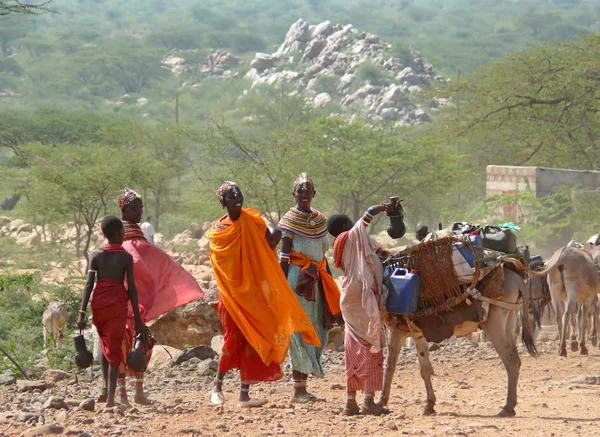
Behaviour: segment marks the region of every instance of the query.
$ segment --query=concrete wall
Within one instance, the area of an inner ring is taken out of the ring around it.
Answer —
[[[560,186],[570,186],[579,185],[583,188],[594,189],[600,188],[600,171],[586,171],[526,166],[497,166],[489,165],[486,171],[486,196],[492,196],[500,194],[511,193],[530,189],[536,197],[542,197],[551,194]]]

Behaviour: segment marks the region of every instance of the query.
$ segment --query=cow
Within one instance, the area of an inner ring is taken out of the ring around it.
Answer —
[[[429,359],[429,342],[440,342],[453,336],[465,336],[481,328],[493,345],[505,366],[508,376],[508,387],[506,403],[498,415],[502,417],[512,417],[516,415],[515,408],[517,404],[517,385],[521,363],[517,347],[515,329],[518,308],[522,309],[522,339],[530,355],[537,357],[537,352],[532,334],[529,316],[529,302],[524,281],[519,274],[505,266],[502,290],[494,290],[501,293],[501,298],[494,304],[490,303],[487,312],[487,317],[482,317],[482,311],[486,312],[485,305],[476,298],[448,312],[419,319],[386,314],[385,321],[388,347],[384,375],[384,384],[379,403],[382,407],[388,404],[394,373],[401,348],[407,337],[413,338],[416,346],[421,376],[426,384],[427,400],[423,415],[434,415],[436,399],[431,380],[433,369]],[[518,303],[521,295],[522,302]]]
[[[600,282],[596,265],[590,253],[585,250],[573,247],[565,247],[556,251],[548,262],[546,269],[539,271],[529,269],[529,276],[541,278],[547,275],[547,279],[559,333],[559,356],[567,356],[566,343],[569,333],[569,327],[575,323],[573,319],[576,314],[579,334],[579,347],[581,355],[588,355],[586,344],[586,332],[589,316],[592,315],[593,333],[597,333],[597,293]],[[571,348],[577,350],[577,341],[572,339]],[[562,302],[566,301],[566,308]]]
[[[66,328],[69,316],[68,312],[64,304],[60,302],[50,302],[47,307],[42,316],[43,333],[44,339],[44,344],[48,346],[48,341],[52,340],[56,348],[60,348],[62,344],[63,332]]]

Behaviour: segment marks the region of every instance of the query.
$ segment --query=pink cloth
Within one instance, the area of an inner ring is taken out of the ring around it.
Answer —
[[[355,392],[360,390],[366,393],[374,393],[382,390],[383,382],[383,361],[384,359],[382,350],[376,353],[371,352],[371,345],[365,342],[357,340],[347,331],[345,334],[345,371],[347,392]]]
[[[382,349],[381,338],[382,327],[380,310],[382,299],[383,266],[377,255],[378,243],[367,234],[366,226],[360,219],[348,233],[347,239],[344,245],[340,266],[345,274],[341,278],[341,298],[340,305],[343,317],[346,324],[346,331],[356,340],[366,342],[372,345],[372,352],[378,352]]]
[[[127,240],[123,244],[124,249],[133,257],[134,265],[134,277],[139,299],[139,303],[142,320],[146,322],[153,320],[177,307],[184,305],[194,300],[203,298],[204,294],[194,277],[172,258],[159,248],[142,239]],[[135,326],[131,304],[129,302],[128,327],[133,330]]]

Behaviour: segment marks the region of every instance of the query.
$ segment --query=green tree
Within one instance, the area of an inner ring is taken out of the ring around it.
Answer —
[[[451,138],[460,140],[465,150],[473,153],[473,160],[482,166],[489,163],[519,165],[527,164],[584,169],[600,169],[600,119],[597,114],[600,110],[600,36],[594,35],[573,42],[548,45],[498,61],[468,77],[452,83],[438,91],[452,97],[458,102],[456,106],[447,110],[443,124],[448,127],[447,132]]]
[[[0,16],[7,16],[11,14],[26,14],[31,15],[40,14],[48,11],[47,7],[51,1],[51,0],[36,4],[24,3],[18,0],[2,0],[0,3]]]

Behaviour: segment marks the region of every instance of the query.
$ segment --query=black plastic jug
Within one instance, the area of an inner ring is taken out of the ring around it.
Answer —
[[[405,235],[406,229],[405,225],[403,221],[403,210],[402,206],[398,197],[390,197],[390,208],[387,212],[390,222],[388,225],[387,230],[388,235],[393,239],[397,239],[401,238]]]
[[[509,230],[504,230],[496,226],[487,225],[483,227],[480,233],[482,240],[483,247],[492,250],[512,254],[517,253],[517,239],[515,234]]]

